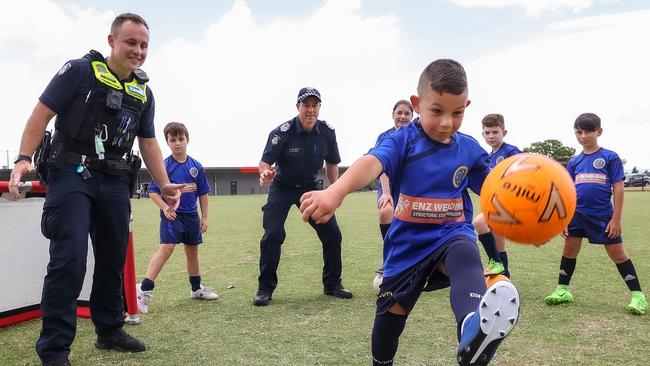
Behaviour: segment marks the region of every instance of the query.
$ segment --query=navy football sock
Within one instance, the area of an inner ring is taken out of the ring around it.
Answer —
[[[637,275],[636,270],[630,258],[627,261],[616,265],[619,272],[628,287],[630,291],[641,291],[641,287]]]
[[[372,332],[372,353],[373,365],[380,365],[384,366],[393,364],[393,360],[398,348],[399,338],[404,329],[407,317],[406,315],[399,315],[388,312],[380,315],[376,315]]]
[[[382,239],[385,239],[385,237],[391,226],[391,224],[379,224],[382,237]]]
[[[499,255],[496,248],[496,242],[494,236],[492,232],[486,232],[488,233],[480,234],[477,236],[482,245],[489,259],[499,262],[501,262]]]
[[[150,291],[154,289],[155,285],[154,281],[151,280],[145,277],[142,281],[141,284],[141,290],[144,291]]]
[[[192,291],[197,291],[200,287],[201,280],[201,276],[189,276],[189,281],[191,285]]]
[[[499,252],[499,255],[501,262],[504,266],[505,270],[504,275],[509,278],[510,278],[510,274],[508,264],[508,259],[507,252],[503,251],[504,252]]]
[[[482,297],[485,293],[487,289],[483,274],[480,255],[475,245],[470,244],[466,245],[458,245],[453,247],[447,252],[444,263],[450,282],[450,303],[455,316],[456,323],[460,324],[467,314],[476,310]]]
[[[558,284],[568,286],[575,269],[576,265],[577,258],[569,258],[562,256],[560,267],[559,275]]]

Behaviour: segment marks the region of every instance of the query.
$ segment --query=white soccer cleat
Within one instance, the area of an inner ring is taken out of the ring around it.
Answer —
[[[205,287],[201,285],[199,289],[195,291],[190,290],[190,297],[193,299],[210,300],[214,300],[218,299],[218,295],[210,288],[209,287]]]
[[[519,318],[520,300],[518,292],[514,285],[508,281],[498,281],[490,286],[481,300],[477,310],[467,315],[462,324],[461,331],[461,337],[457,352],[457,359],[460,365],[487,365],[492,358],[503,339],[509,334],[516,324]]]
[[[137,304],[138,309],[139,313],[144,314],[148,314],[148,306],[151,300],[152,296],[152,290],[146,291],[141,290],[141,283],[137,283],[139,284],[136,284]]]

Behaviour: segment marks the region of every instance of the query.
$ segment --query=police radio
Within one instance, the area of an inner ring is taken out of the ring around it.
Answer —
[[[52,135],[51,131],[45,131],[41,142],[37,148],[34,155],[34,159],[35,171],[42,185],[45,185],[47,180],[47,161],[50,153],[51,145],[51,141]]]
[[[141,166],[142,162],[141,158],[136,154],[131,151],[126,157],[126,163],[130,168],[130,172],[129,176],[130,180],[130,198],[134,195],[138,181],[138,172]]]

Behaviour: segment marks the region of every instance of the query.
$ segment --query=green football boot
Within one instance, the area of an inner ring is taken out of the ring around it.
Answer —
[[[505,272],[505,268],[503,264],[492,259],[490,259],[488,263],[488,265],[484,273],[484,276],[489,277],[489,276],[493,276],[506,273]]]
[[[547,305],[556,305],[570,302],[574,299],[572,294],[568,290],[568,286],[564,285],[558,285],[554,291],[548,296],[544,300]]]
[[[631,300],[627,308],[632,314],[639,315],[643,315],[646,313],[648,305],[644,293],[640,291],[632,291],[631,294],[632,295]]]

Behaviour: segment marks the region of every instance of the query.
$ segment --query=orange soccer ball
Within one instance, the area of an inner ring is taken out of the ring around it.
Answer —
[[[480,196],[481,209],[491,230],[515,242],[529,244],[543,244],[562,232],[571,220],[576,208],[576,193],[574,183],[565,168],[559,163],[545,155],[522,153],[510,157],[497,164],[485,179]]]

